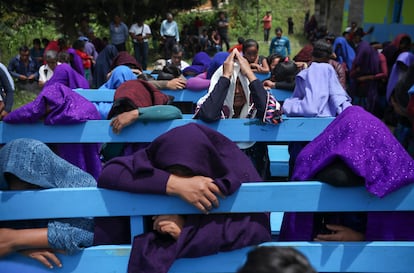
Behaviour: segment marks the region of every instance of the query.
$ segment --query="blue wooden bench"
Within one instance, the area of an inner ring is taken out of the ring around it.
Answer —
[[[93,188],[77,188],[73,189],[56,189],[37,191],[0,192],[2,203],[0,207],[0,218],[13,220],[52,217],[73,217],[131,215],[131,224],[134,228],[133,233],[138,234],[142,232],[142,216],[146,215],[198,213],[193,207],[175,197],[145,194],[137,194]],[[337,188],[318,182],[273,182],[265,183],[244,184],[235,194],[221,201],[219,208],[213,212],[239,212],[284,211],[396,211],[414,210],[414,186],[408,186],[382,199],[372,196],[363,187],[347,188]],[[269,242],[262,245],[292,246],[303,252],[318,271],[331,272],[411,272],[413,266],[414,242],[288,242]],[[57,272],[70,273],[97,272],[101,273],[118,272],[125,273],[130,251],[130,245],[91,246],[77,255],[71,256],[60,255],[64,266]],[[178,259],[169,272],[234,272],[241,266],[250,247],[198,258]],[[51,272],[36,262],[15,254],[4,260],[0,260],[1,272]],[[21,210],[23,205],[31,210]],[[15,271],[17,267],[20,271]]]
[[[79,88],[74,90],[92,102],[113,102],[113,97],[115,90],[113,89],[83,89]],[[166,94],[174,97],[174,101],[179,102],[190,102],[197,103],[198,100],[207,93],[207,90],[195,91],[187,89],[179,90],[171,90],[163,89],[162,92]],[[277,89],[271,89],[272,94],[280,101],[282,101],[291,96],[292,92],[287,90]]]
[[[146,123],[138,122],[127,128],[119,135],[112,134],[108,120],[92,121],[75,125],[47,126],[39,123],[33,124],[13,125],[0,122],[0,144],[21,137],[31,137],[47,143],[56,143],[131,142],[148,142],[169,129],[191,122],[202,123],[219,131],[234,141],[245,141],[249,140],[282,142],[287,141],[311,141],[334,119],[330,118],[286,118],[284,122],[278,125],[264,125],[254,120],[222,120],[216,123],[206,124],[198,120],[187,119]],[[35,191],[0,192],[0,220],[96,216],[131,216],[132,235],[143,232],[142,218],[146,215],[199,213],[193,207],[175,197],[145,194],[138,194],[94,188],[82,189],[55,189]],[[316,181],[314,182],[274,182],[245,184],[233,195],[221,201],[220,207],[213,212],[255,212],[334,211],[414,211],[414,186],[408,186],[381,199],[369,194],[363,187],[345,188],[336,188]],[[414,256],[414,242],[291,242],[287,243],[269,242],[263,245],[293,246],[303,252],[318,271],[333,272],[411,272],[414,265],[414,261],[409,258]],[[91,246],[75,256],[60,256],[64,265],[58,272],[109,272],[125,272],[130,251],[130,245]],[[169,272],[234,272],[243,262],[246,254],[252,247],[247,247],[242,249],[199,258],[178,259]],[[0,260],[0,272],[51,272],[35,262],[16,254]],[[22,204],[30,209],[22,210]]]
[[[271,175],[277,177],[287,177],[289,168],[288,164],[289,156],[286,145],[276,146],[269,147],[269,156],[271,164]],[[104,89],[100,90],[94,89],[75,89],[75,91],[82,95],[90,101],[95,103],[104,102],[112,103],[115,90],[113,89]],[[195,91],[184,89],[186,90],[162,90],[162,92],[175,98],[174,100],[180,102],[184,102],[189,101],[195,103],[199,100],[199,98],[207,93],[207,90],[203,91]],[[283,100],[291,96],[292,92],[287,90],[273,89],[272,92],[279,100]],[[107,113],[109,111],[109,106],[105,108]],[[103,116],[107,116],[104,113]]]

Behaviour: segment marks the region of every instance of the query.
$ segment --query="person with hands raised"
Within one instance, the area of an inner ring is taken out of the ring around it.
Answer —
[[[236,249],[270,240],[270,230],[269,215],[265,213],[233,214],[211,213],[219,204],[219,200],[234,193],[242,183],[262,180],[249,159],[238,147],[234,142],[209,127],[195,123],[189,124],[172,129],[158,137],[145,148],[137,151],[132,155],[116,157],[106,163],[98,182],[98,187],[141,193],[161,194],[179,197],[202,213],[182,215],[156,215],[152,217],[152,229],[134,238],[127,272],[145,272],[166,273],[176,258],[185,257],[196,257]]]
[[[277,124],[282,121],[281,117],[282,113],[280,105],[270,92],[265,90],[261,82],[256,76],[252,69],[247,59],[243,57],[237,49],[234,49],[225,60],[222,66],[218,68],[212,77],[208,93],[198,100],[194,118],[200,119],[206,122],[213,122],[225,118],[256,118],[266,123]],[[238,143],[238,146],[249,156],[262,178],[265,179],[270,176],[269,166],[269,162],[266,143],[253,142],[243,143]]]

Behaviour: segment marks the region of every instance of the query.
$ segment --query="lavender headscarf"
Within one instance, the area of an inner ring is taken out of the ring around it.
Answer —
[[[390,98],[399,79],[401,74],[401,69],[400,65],[403,64],[408,67],[409,66],[413,64],[414,64],[414,55],[410,52],[403,52],[398,56],[396,61],[393,66],[391,71],[387,86],[386,96],[387,100],[390,100]]]
[[[328,117],[335,116],[351,105],[351,99],[341,85],[334,69],[331,64],[313,62],[310,67],[300,72],[296,77],[296,84],[292,96],[284,101],[283,106],[283,111],[286,115],[291,116],[320,117]]]

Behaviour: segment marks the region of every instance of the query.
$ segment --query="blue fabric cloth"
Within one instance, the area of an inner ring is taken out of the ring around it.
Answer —
[[[128,66],[124,65],[119,65],[112,70],[112,73],[110,77],[107,82],[106,82],[101,86],[97,89],[116,89],[123,83],[130,80],[135,80],[137,79],[137,75],[133,73],[131,69]]]
[[[9,187],[8,182],[5,178],[5,173],[10,173],[28,183],[39,186],[41,188],[59,188],[82,187],[96,187],[96,181],[92,176],[58,156],[43,143],[37,140],[24,138],[20,138],[9,142],[5,146],[0,149],[0,190],[7,190]],[[59,220],[49,220],[47,225],[48,227],[48,240],[49,244],[52,248],[65,250],[69,254],[73,254],[93,244],[93,234],[94,226],[93,219],[75,218],[77,219]],[[25,222],[25,228],[30,228],[39,227],[35,222],[31,223]]]
[[[354,50],[347,41],[344,37],[337,37],[334,42],[333,47],[333,51],[336,55],[337,57],[337,61],[341,63],[345,63],[347,67],[348,71],[350,71],[352,67],[352,63],[355,57],[355,52]]]

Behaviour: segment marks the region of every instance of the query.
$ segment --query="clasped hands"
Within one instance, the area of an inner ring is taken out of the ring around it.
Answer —
[[[247,77],[250,82],[251,82],[256,79],[254,72],[253,72],[249,63],[240,53],[237,49],[234,49],[229,55],[226,59],[223,64],[223,77],[230,79],[233,73],[235,63],[239,63],[241,73]]]

